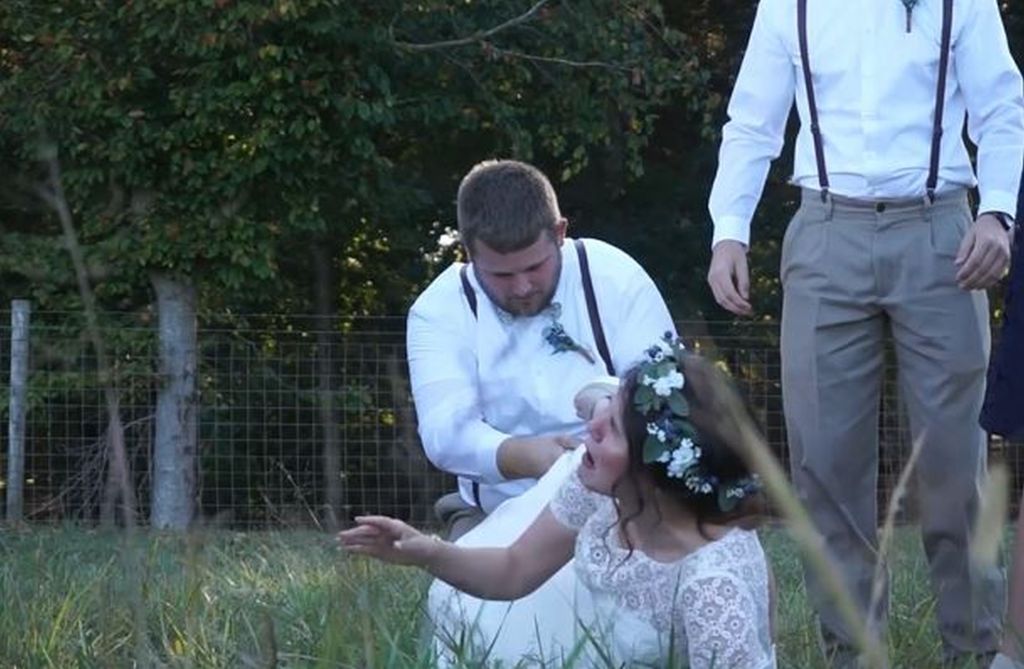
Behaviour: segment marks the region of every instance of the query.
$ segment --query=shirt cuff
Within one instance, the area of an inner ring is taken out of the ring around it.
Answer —
[[[982,213],[986,212],[997,211],[1005,213],[1012,218],[1015,218],[1017,211],[1017,199],[1016,195],[1003,191],[989,191],[985,192],[978,207],[977,211]]]
[[[480,434],[476,435],[474,442],[477,446],[473,452],[475,457],[474,467],[479,473],[478,482],[485,484],[495,484],[507,481],[501,472],[498,466],[497,456],[500,445],[511,436],[499,432],[488,427],[484,427]]]
[[[750,229],[750,223],[739,217],[727,216],[715,221],[712,243],[712,248],[721,241],[728,240],[738,241],[744,245],[749,246]]]

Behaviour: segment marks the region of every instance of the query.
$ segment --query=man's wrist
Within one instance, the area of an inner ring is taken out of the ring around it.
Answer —
[[[983,212],[980,216],[985,215],[989,215],[995,218],[1003,227],[1008,232],[1014,229],[1015,224],[1014,217],[1005,212],[992,210],[994,211],[989,211]]]
[[[549,440],[532,437],[515,436],[507,438],[499,447],[498,454],[498,471],[505,480],[515,480],[525,478],[539,478],[538,472],[543,473],[549,464],[548,460],[551,450]]]

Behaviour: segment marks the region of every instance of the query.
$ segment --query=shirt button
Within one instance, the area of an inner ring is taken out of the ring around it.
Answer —
[[[878,202],[875,206],[875,210],[879,213],[883,213],[886,209],[886,204],[883,202]]]

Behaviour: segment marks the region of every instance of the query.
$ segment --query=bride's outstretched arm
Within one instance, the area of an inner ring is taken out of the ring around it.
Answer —
[[[575,531],[564,526],[556,520],[548,506],[511,546],[503,548],[473,548],[459,546],[422,533],[399,520],[382,516],[356,517],[357,527],[338,533],[339,544],[351,552],[371,556],[390,563],[417,566],[425,569],[436,577],[469,594],[482,599],[511,600],[524,596],[536,589],[572,558],[576,535]]]

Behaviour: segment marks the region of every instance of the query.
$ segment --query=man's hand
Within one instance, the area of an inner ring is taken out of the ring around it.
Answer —
[[[585,421],[590,421],[602,407],[610,402],[613,395],[618,388],[608,383],[596,382],[587,384],[574,396],[574,406],[577,417]]]
[[[987,213],[981,215],[968,230],[963,239],[954,262],[958,269],[956,279],[961,289],[966,290],[986,289],[992,287],[1005,275],[1010,263],[1010,235],[995,216]]]
[[[753,313],[749,300],[749,272],[745,245],[735,240],[722,240],[714,246],[708,276],[708,282],[718,304],[732,313],[747,317]]]
[[[531,437],[509,437],[499,447],[497,455],[498,467],[504,477],[508,479],[531,478],[540,478],[562,454],[575,448],[580,442],[569,435],[548,435]]]
[[[354,518],[358,526],[338,533],[337,540],[342,548],[354,553],[366,555],[394,564],[422,566],[427,565],[442,545],[437,538],[422,533],[399,520],[383,516],[362,516]]]

